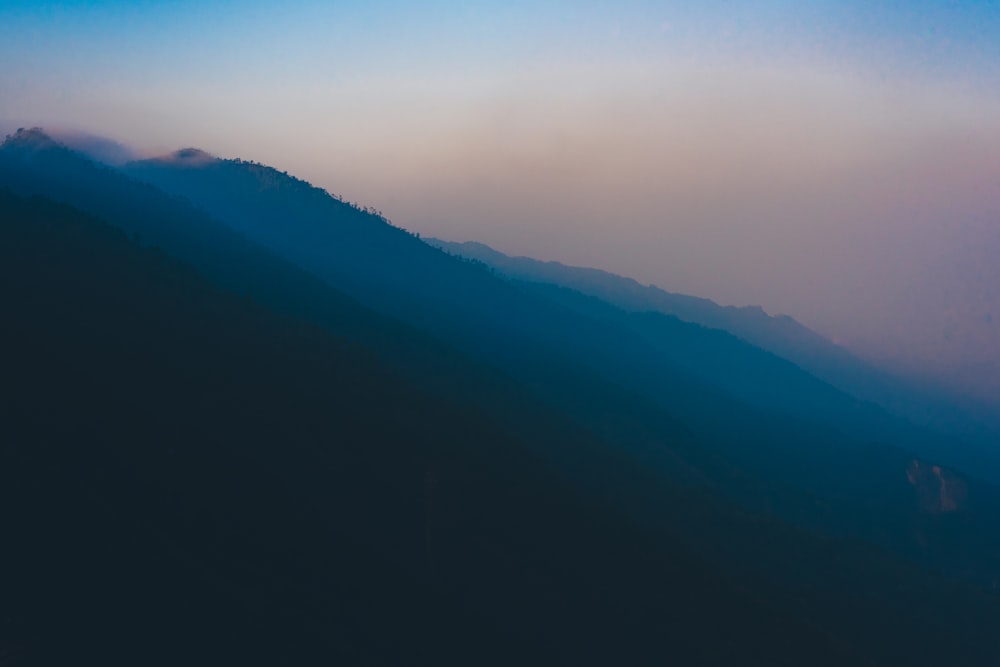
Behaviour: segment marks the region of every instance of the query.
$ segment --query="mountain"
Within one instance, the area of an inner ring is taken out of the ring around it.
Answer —
[[[791,362],[820,379],[855,397],[876,403],[892,412],[926,425],[992,441],[1000,427],[1000,420],[984,406],[954,396],[929,384],[904,379],[874,367],[787,315],[771,316],[758,306],[721,306],[707,299],[669,292],[652,285],[643,285],[632,279],[597,269],[569,266],[556,262],[508,256],[478,242],[451,242],[430,238],[426,242],[454,255],[480,262],[503,275],[515,280],[564,287],[599,299],[631,313],[660,313],[709,328],[722,330]]]
[[[983,665],[1000,651],[989,619],[1000,618],[996,600],[847,543],[822,541],[760,521],[745,526],[808,559],[826,557],[838,564],[827,582],[797,590],[725,573],[662,532],[646,531],[553,474],[499,424],[421,392],[356,344],[299,319],[282,316],[208,283],[191,268],[89,216],[48,200],[18,198],[0,190],[0,292],[8,318],[1,345],[9,354],[0,386],[3,409],[0,477],[6,542],[0,639],[33,664],[64,664],[68,660],[106,664],[278,664],[654,664],[670,660],[682,665],[935,664],[947,658]],[[679,514],[712,520],[713,501],[688,497]]]
[[[391,374],[357,346],[214,289],[188,268],[65,206],[1,195],[4,299],[10,325],[4,329],[4,349],[14,352],[3,379],[5,508],[18,501],[18,517],[7,515],[5,561],[20,574],[2,601],[31,650],[89,662],[198,663],[344,660],[369,664],[486,664],[534,654],[541,662],[551,640],[564,657],[587,658],[581,648],[628,656],[629,645],[657,626],[698,653],[736,656],[763,641],[750,633],[727,649],[710,642],[709,610],[720,607],[749,629],[762,604],[676,549],[669,549],[647,566],[642,591],[608,568],[584,585],[573,573],[599,553],[605,567],[623,557],[639,569],[638,548],[667,549],[647,544],[611,517],[604,519],[540,472],[500,427],[428,398]],[[610,610],[653,602],[656,587],[674,590],[691,585],[682,611],[639,620],[646,628],[628,628],[633,615]],[[772,635],[793,619],[777,614],[765,632]],[[604,611],[580,595],[620,601]],[[505,533],[514,526],[529,542],[514,541]],[[557,574],[543,568],[549,559],[567,568]],[[567,634],[588,626],[592,641]],[[546,539],[547,524],[560,527]]]
[[[851,362],[848,353],[788,316],[771,316],[758,306],[736,307],[719,305],[708,299],[664,291],[654,286],[644,286],[634,280],[597,269],[569,266],[556,262],[545,262],[525,257],[510,257],[478,242],[455,243],[431,238],[427,242],[450,253],[479,261],[512,278],[567,287],[601,299],[629,311],[657,311],[706,327],[728,331],[754,344],[795,362],[813,355],[827,357],[838,363]]]
[[[947,526],[963,520],[931,506],[909,481],[908,472],[915,463],[929,470],[948,461],[990,479],[1000,479],[996,452],[974,449],[971,443],[912,426],[825,383],[790,362],[724,333],[653,314],[608,314],[602,305],[580,307],[577,296],[504,280],[478,266],[441,253],[368,209],[359,208],[289,175],[250,161],[217,159],[191,148],[169,156],[126,165],[125,173],[185,198],[218,218],[379,311],[446,340],[479,361],[500,368],[547,405],[568,416],[630,456],[671,479],[712,486],[747,505],[822,531],[859,536],[949,571],[980,572],[981,581],[992,581],[999,562],[997,545],[978,549],[970,567],[968,551]],[[1000,507],[994,488],[950,471],[977,500],[962,507]],[[542,443],[540,451],[568,469],[579,465],[574,452],[559,453]],[[990,533],[994,522],[985,510],[973,523]],[[600,471],[576,472],[599,487],[604,482]],[[816,495],[829,510],[806,511]]]
[[[56,142],[39,129],[19,131],[0,146],[0,184],[23,196],[43,195],[75,206],[116,226],[142,245],[154,246],[194,266],[209,279],[234,292],[256,300],[283,313],[309,319],[319,325],[332,327],[354,340],[365,341],[394,362],[410,364],[412,374],[441,379],[443,386],[455,381],[454,393],[460,395],[469,389],[461,378],[441,372],[441,368],[461,366],[452,360],[453,352],[409,327],[384,318],[285,259],[180,198],[134,180],[115,169],[94,162]]]
[[[213,158],[191,148],[166,157],[127,164],[126,173],[188,199],[226,223],[275,250],[377,310],[452,342],[468,353],[512,371],[536,375],[537,360],[568,359],[569,365],[586,367],[617,384],[642,393],[682,420],[701,419],[701,428],[713,428],[716,414],[730,408],[716,392],[677,360],[651,351],[649,341],[622,323],[583,315],[575,308],[554,308],[551,300],[516,288],[441,254],[370,210],[358,208],[288,175],[257,163]],[[1000,479],[1000,461],[983,442],[968,437],[957,445],[955,437],[899,430],[892,420],[856,400],[869,394],[855,390],[859,384],[876,385],[882,377],[843,351],[788,318],[770,318],[759,310],[722,309],[704,300],[667,295],[683,315],[700,318],[708,327],[723,323],[733,333],[805,369],[820,368],[814,379],[784,383],[774,398],[793,397],[801,404],[814,406],[796,415],[869,439],[891,441],[922,455]],[[763,374],[744,379],[740,401],[752,396],[758,408],[786,410],[783,400],[760,404],[764,395],[753,384],[777,385]],[[841,378],[845,372],[857,376],[839,396],[827,387],[824,373]],[[786,367],[773,374],[787,379],[796,374]],[[664,387],[681,387],[685,390],[664,392]]]
[[[688,328],[684,335],[702,347],[698,364],[687,363],[691,355],[676,353],[628,323],[604,317],[496,278],[480,268],[444,255],[369,210],[354,206],[287,174],[254,162],[216,159],[192,148],[165,157],[126,165],[125,173],[188,199],[236,229],[265,244],[373,308],[444,339],[470,355],[510,373],[544,399],[625,448],[636,451],[638,441],[659,443],[638,453],[650,463],[677,472],[677,451],[688,452],[680,474],[689,476],[692,464],[704,475],[704,452],[714,445],[745,467],[750,450],[756,472],[771,481],[807,487],[833,467],[859,468],[880,455],[872,440],[892,444],[941,463],[951,463],[993,479],[1000,479],[1000,463],[995,454],[929,431],[912,428],[775,357],[703,329]],[[900,455],[890,474],[902,480],[913,457]],[[788,325],[795,336],[820,338],[801,327]],[[847,438],[816,437],[831,430],[847,433]],[[714,374],[705,373],[708,363],[715,366]],[[665,460],[661,446],[672,452]]]
[[[9,140],[0,151],[0,180],[24,194],[43,193],[101,216],[139,241],[185,260],[220,288],[351,342],[431,399],[464,408],[521,447],[532,466],[503,444],[484,470],[509,470],[521,489],[520,471],[542,469],[549,479],[523,508],[527,514],[540,511],[539,496],[563,505],[554,484],[591,499],[580,520],[586,525],[591,512],[611,512],[645,539],[665,540],[695,560],[743,582],[814,627],[827,628],[845,644],[888,665],[902,649],[912,664],[929,656],[993,654],[980,631],[993,597],[932,576],[916,562],[989,588],[1000,565],[995,527],[998,504],[995,488],[907,452],[894,441],[868,442],[801,415],[770,412],[745,403],[720,384],[727,364],[678,364],[616,309],[610,317],[573,306],[580,294],[553,293],[498,278],[483,268],[444,254],[379,218],[268,168],[244,162],[225,162],[188,150],[161,169],[178,170],[206,193],[240,211],[221,220],[182,199],[93,163],[39,136]],[[690,349],[728,350],[730,362],[746,363],[745,378],[766,380],[767,369],[787,362],[699,327],[671,321]],[[542,539],[514,528],[532,523],[508,518],[499,521],[518,544]],[[614,563],[586,565],[586,572],[631,571],[632,551]],[[978,614],[950,617],[944,627],[936,609],[958,607]],[[797,372],[767,386],[787,391],[784,382],[818,382]],[[601,558],[605,548],[597,537],[581,549]],[[471,592],[487,584],[478,575],[457,586]],[[471,432],[459,439],[474,447],[487,440]],[[513,562],[537,563],[535,555],[517,555]],[[297,214],[316,206],[316,218]]]

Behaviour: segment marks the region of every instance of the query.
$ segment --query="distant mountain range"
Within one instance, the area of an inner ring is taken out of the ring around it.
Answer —
[[[481,243],[469,242],[457,243],[428,237],[427,242],[454,255],[481,262],[510,279],[562,287],[595,297],[631,313],[655,312],[673,316],[683,321],[722,330],[794,363],[815,376],[856,397],[876,403],[893,412],[927,425],[962,433],[995,436],[1000,420],[981,405],[970,405],[943,391],[904,380],[871,365],[787,315],[771,316],[758,306],[736,307],[719,305],[707,299],[669,292],[654,286],[643,285],[632,279],[596,269],[569,266],[556,262],[508,256]]]
[[[0,149],[0,200],[8,369],[3,378],[5,506],[27,508],[9,519],[15,577],[5,575],[0,639],[57,664],[76,651],[117,662],[346,662],[364,664],[921,664],[989,664],[998,655],[1000,556],[998,458],[960,430],[940,431],[910,420],[874,392],[896,390],[879,374],[794,321],[647,288],[610,274],[508,258],[480,246],[433,247],[381,216],[262,164],[216,158],[195,149],[115,167],[98,164],[34,129],[10,136]]]

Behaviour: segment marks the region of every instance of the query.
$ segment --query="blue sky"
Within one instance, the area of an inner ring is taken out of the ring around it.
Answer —
[[[327,79],[394,68],[413,69],[471,67],[501,68],[531,59],[642,58],[677,57],[699,60],[729,58],[809,59],[877,73],[964,79],[996,85],[1000,59],[1000,4],[993,2],[796,2],[784,1],[671,3],[667,2],[347,2],[177,1],[145,2],[25,2],[9,0],[0,7],[0,51],[6,61],[30,69],[34,75],[59,79],[98,77],[135,81],[147,77],[192,77],[207,80],[240,76],[239,69],[260,68],[259,75]]]
[[[194,145],[219,155],[261,160],[385,212],[400,226],[454,240],[480,239],[507,251],[611,269],[679,291],[790,313],[834,337],[882,356],[957,365],[991,359],[1000,370],[1000,336],[985,315],[1000,310],[1000,262],[1000,128],[1000,2],[862,1],[646,2],[284,2],[246,1],[50,2],[0,2],[0,131],[33,124],[110,136],[148,153]]]

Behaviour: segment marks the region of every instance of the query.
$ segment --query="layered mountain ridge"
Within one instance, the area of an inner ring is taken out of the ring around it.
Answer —
[[[478,242],[452,242],[428,237],[427,242],[457,256],[481,262],[511,279],[554,285],[575,290],[611,303],[629,312],[658,312],[710,328],[721,329],[790,361],[851,395],[877,403],[891,411],[924,424],[964,434],[995,437],[1000,421],[975,402],[962,406],[962,401],[931,385],[915,385],[873,366],[787,315],[769,315],[759,306],[721,306],[707,299],[669,292],[652,285],[643,285],[630,278],[597,269],[564,265],[558,262],[508,256]]]
[[[483,647],[513,632],[497,661],[646,664],[681,655],[681,664],[782,664],[930,664],[957,656],[974,665],[998,654],[989,622],[997,614],[992,589],[1000,574],[1000,492],[953,465],[986,473],[989,460],[960,441],[903,421],[724,327],[710,327],[559,284],[496,273],[432,247],[380,216],[261,164],[201,155],[102,167],[33,131],[9,139],[0,150],[0,187],[14,191],[4,201],[8,280],[37,286],[17,301],[16,346],[33,354],[4,385],[54,382],[72,366],[83,395],[95,394],[84,412],[70,410],[71,392],[18,398],[18,424],[33,436],[7,452],[27,483],[42,472],[79,489],[62,460],[78,462],[69,433],[86,447],[107,443],[85,470],[105,483],[79,491],[105,509],[141,499],[135,507],[159,507],[149,535],[165,534],[179,560],[141,546],[141,562],[187,582],[187,592],[217,580],[212,599],[231,613],[233,633],[260,622],[270,657],[281,657],[286,642],[303,641],[300,657],[340,655],[371,664],[484,662]],[[182,528],[200,505],[248,526],[259,512],[274,518],[262,537],[210,547],[226,520],[202,533]],[[374,554],[396,584],[381,586],[374,564],[359,587],[316,569],[340,544],[357,564]],[[305,622],[301,632],[267,611],[244,616],[237,601],[248,590]],[[280,470],[273,511],[251,498],[262,470]],[[33,416],[52,409],[85,419],[66,431],[52,432]],[[374,611],[380,604],[433,611],[410,628],[402,617]],[[467,614],[468,640],[453,644],[439,630]],[[143,383],[167,379],[157,410],[143,399]],[[161,481],[143,493],[124,482],[139,469]],[[268,542],[280,535],[288,554],[271,569]],[[249,503],[244,511],[212,491],[213,480]],[[130,524],[109,520],[100,535],[127,538]],[[212,575],[192,579],[176,566],[189,561]],[[201,478],[198,451],[216,464]],[[120,414],[129,415],[129,433],[113,430]],[[183,463],[167,463],[187,437]],[[56,501],[45,506],[49,520],[64,512]],[[222,636],[211,645],[223,657],[230,643]],[[796,331],[795,324],[777,319],[774,330]],[[768,316],[740,309],[741,322]],[[328,473],[346,490],[326,490]],[[719,626],[729,639],[710,647]],[[310,576],[323,585],[304,596]],[[53,357],[32,342],[50,340]],[[254,584],[231,586],[249,571]],[[47,544],[66,547],[58,530]],[[115,237],[94,216],[125,233]],[[31,560],[30,540],[18,553]]]

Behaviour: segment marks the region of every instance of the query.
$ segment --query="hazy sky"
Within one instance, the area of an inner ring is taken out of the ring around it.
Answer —
[[[1,0],[0,5],[0,130],[22,125],[69,127],[107,135],[149,152],[194,145],[225,157],[244,157],[272,164],[361,203],[375,205],[402,227],[452,240],[482,240],[503,251],[607,268],[669,289],[791,314],[832,337],[877,355],[932,368],[978,365],[984,382],[998,382],[1000,367],[1000,2],[857,1],[823,2],[443,2],[261,2],[245,1],[50,2]]]

